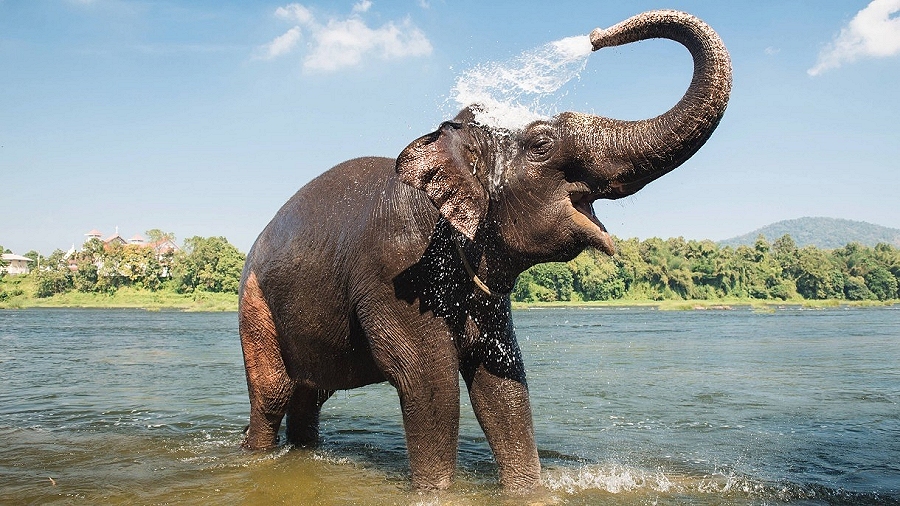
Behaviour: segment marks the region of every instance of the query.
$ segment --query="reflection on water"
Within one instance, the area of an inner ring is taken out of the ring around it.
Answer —
[[[496,469],[486,442],[463,395],[458,481],[451,490],[433,495],[410,492],[401,417],[395,391],[385,384],[335,394],[322,409],[322,447],[312,450],[283,448],[255,454],[238,449],[248,410],[235,315],[128,311],[38,310],[0,311],[0,504],[53,503],[437,504],[900,504],[900,367],[900,308],[846,309],[813,310],[785,309],[763,315],[744,310],[713,312],[663,312],[647,309],[559,309],[516,312],[517,332],[527,366],[545,489],[529,497],[506,497],[496,489]]]

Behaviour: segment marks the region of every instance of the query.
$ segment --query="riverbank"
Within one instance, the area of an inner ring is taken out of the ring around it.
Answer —
[[[133,287],[122,287],[113,294],[86,293],[74,291],[45,298],[32,297],[33,288],[27,278],[6,278],[0,285],[0,304],[0,309],[51,308],[119,308],[143,309],[151,311],[167,310],[209,312],[236,311],[238,307],[237,294],[202,292],[182,294],[167,290],[152,291]],[[729,310],[748,307],[756,311],[773,311],[782,307],[824,308],[841,306],[862,307],[873,307],[890,306],[900,302],[896,300],[888,301],[807,300],[803,299],[780,301],[732,298],[728,299],[686,300],[644,300],[620,299],[604,301],[513,302],[512,307],[518,309],[589,307],[650,307],[665,311],[704,310]]]
[[[33,297],[34,290],[29,277],[5,278],[0,285],[0,309],[49,308],[99,308],[143,309],[151,311],[168,310],[209,312],[236,311],[238,306],[236,294],[207,292],[179,293],[169,290],[152,291],[133,287],[122,287],[112,294],[78,292],[72,291],[43,298]]]
[[[780,308],[799,307],[812,309],[838,307],[882,307],[900,304],[899,300],[883,301],[874,300],[856,301],[834,299],[818,300],[808,300],[799,298],[782,301],[747,299],[708,299],[686,300],[645,300],[619,299],[604,301],[569,301],[547,302],[512,302],[513,309],[567,308],[614,307],[645,307],[654,308],[663,311],[708,310],[732,310],[742,308],[748,308],[759,311],[773,311]]]

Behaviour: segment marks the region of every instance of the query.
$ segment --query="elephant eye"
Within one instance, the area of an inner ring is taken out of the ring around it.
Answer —
[[[537,138],[532,142],[530,144],[528,148],[529,153],[532,157],[540,159],[546,158],[552,150],[554,143],[550,137],[542,136]]]

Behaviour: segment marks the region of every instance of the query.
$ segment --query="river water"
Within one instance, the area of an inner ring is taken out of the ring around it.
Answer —
[[[900,306],[882,308],[805,310],[801,309],[664,312],[651,309],[552,309],[516,311],[514,318],[527,367],[545,489],[527,497],[507,497],[498,490],[491,454],[464,395],[457,483],[447,492],[423,495],[410,490],[401,419],[396,393],[386,384],[336,394],[322,409],[322,446],[315,450],[284,449],[252,454],[238,448],[249,410],[234,313],[191,313],[120,310],[0,310],[0,504],[275,504],[900,504]]]

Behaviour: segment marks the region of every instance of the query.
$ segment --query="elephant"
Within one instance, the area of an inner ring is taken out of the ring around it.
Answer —
[[[594,50],[652,38],[666,38],[683,44],[693,56],[694,72],[688,89],[675,107],[655,118],[630,122],[570,111],[511,130],[477,122],[478,104],[465,108],[456,117],[409,144],[396,158],[366,157],[346,161],[322,173],[295,193],[268,223],[248,253],[239,290],[239,329],[250,402],[250,421],[242,445],[250,450],[278,446],[281,421],[286,417],[285,440],[298,447],[316,444],[321,406],[334,392],[386,381],[396,388],[401,408],[412,486],[416,489],[445,489],[452,483],[457,466],[460,408],[460,375],[498,467],[499,483],[504,490],[530,490],[542,484],[524,365],[512,322],[510,293],[520,272],[542,262],[569,261],[588,247],[614,255],[615,243],[593,210],[594,200],[627,197],[683,163],[705,143],[722,118],[731,92],[731,60],[721,38],[702,20],[679,11],[650,11],[589,35]]]

